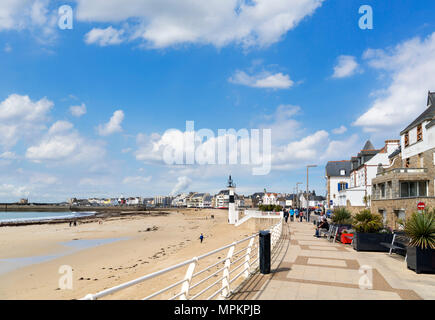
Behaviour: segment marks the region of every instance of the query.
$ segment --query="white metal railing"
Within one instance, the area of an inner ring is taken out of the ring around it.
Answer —
[[[164,269],[141,277],[108,289],[99,292],[95,294],[89,294],[80,300],[95,300],[115,293],[119,291],[165,274],[188,265],[185,277],[143,298],[143,300],[154,298],[170,290],[180,286],[181,288],[179,292],[168,299],[171,300],[177,299],[184,300],[192,300],[201,297],[210,300],[214,298],[220,294],[220,298],[227,298],[232,292],[232,284],[241,277],[246,279],[254,273],[258,267],[259,259],[259,248],[257,239],[260,234],[256,234],[201,255]],[[201,260],[226,250],[228,250],[225,260],[220,260],[210,265],[199,271],[195,271]],[[271,250],[273,250],[281,237],[282,231],[282,219],[270,229],[271,237]],[[212,273],[200,279],[199,275],[204,275],[207,271]],[[247,243],[247,245],[239,249],[241,245]],[[194,284],[193,279],[198,279]],[[216,267],[218,270],[211,270]],[[192,293],[195,288],[196,292]]]

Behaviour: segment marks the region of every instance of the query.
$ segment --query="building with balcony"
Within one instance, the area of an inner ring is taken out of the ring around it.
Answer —
[[[377,150],[369,140],[368,140],[358,154],[351,158],[351,166],[350,179],[348,187],[339,191],[339,206],[345,206],[353,212],[357,212],[360,210],[370,206],[370,202],[372,190],[372,179],[376,177],[378,166],[388,167],[390,165],[389,156],[395,152],[400,147],[400,140],[386,140],[384,147]]]
[[[413,212],[417,211],[417,204],[421,202],[425,203],[426,208],[435,208],[435,191],[434,187],[435,177],[435,92],[429,92],[428,97],[427,107],[423,113],[418,117],[400,133],[401,137],[400,141],[401,145],[389,158],[390,162],[390,166],[386,168],[378,167],[376,178],[372,179],[372,204],[371,208],[372,212],[383,215],[384,223],[394,229],[398,228],[397,219],[407,219]]]

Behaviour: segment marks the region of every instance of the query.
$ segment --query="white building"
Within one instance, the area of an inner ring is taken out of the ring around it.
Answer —
[[[227,190],[221,190],[214,198],[214,204],[215,208],[227,209],[229,206],[229,190],[225,189]]]
[[[346,205],[339,202],[339,191],[343,190],[348,188],[350,181],[351,162],[347,160],[342,160],[340,161],[329,161],[325,167],[326,175],[326,188],[327,192],[326,199],[326,204],[327,208],[334,208],[334,206]]]
[[[187,199],[189,195],[185,193],[182,193],[173,198],[171,205],[174,207],[187,207]]]
[[[264,205],[277,205],[278,203],[279,194],[277,193],[264,193],[262,201],[263,206]]]
[[[357,156],[351,158],[351,166],[350,179],[348,188],[339,190],[339,205],[342,206],[348,206],[346,205],[357,207],[370,206],[370,196],[372,192],[372,180],[376,177],[378,166],[387,167],[390,165],[389,157],[399,146],[399,140],[386,140],[384,148],[376,149],[370,141],[368,140]]]

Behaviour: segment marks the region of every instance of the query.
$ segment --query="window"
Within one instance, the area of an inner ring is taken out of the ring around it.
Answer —
[[[422,126],[421,124],[417,126],[417,141],[421,141],[423,140],[422,131]]]
[[[419,181],[418,183],[418,187],[419,191],[418,192],[419,196],[427,196],[427,182],[425,181]]]
[[[380,184],[380,186],[381,198],[385,198],[385,184]]]
[[[405,133],[404,141],[405,145],[405,147],[409,146],[409,133],[407,133],[409,132]]]
[[[409,168],[410,164],[410,160],[408,157],[405,161],[405,168]]]
[[[339,184],[338,182],[338,191],[344,190],[348,188],[348,184],[344,182],[340,182]]]
[[[409,182],[401,182],[400,185],[400,197],[404,198],[409,197],[426,197],[427,195],[427,181],[411,181]]]
[[[345,170],[340,170],[340,175],[344,176],[345,174]]]

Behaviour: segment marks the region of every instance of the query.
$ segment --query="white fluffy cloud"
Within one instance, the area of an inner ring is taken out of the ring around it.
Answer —
[[[124,113],[122,110],[118,110],[113,113],[113,114],[108,123],[101,125],[99,125],[97,129],[100,136],[107,136],[117,132],[122,132],[122,129],[121,124],[124,118]]]
[[[64,121],[58,121],[52,125],[45,136],[40,143],[29,147],[26,152],[26,158],[33,161],[40,162],[75,163],[92,162],[104,156],[105,150],[100,144],[94,141],[88,141],[76,131],[71,123]]]
[[[210,44],[219,47],[232,43],[241,44],[245,46],[266,46],[278,41],[290,30],[296,27],[302,19],[313,14],[321,5],[324,0],[258,0],[254,1],[236,0],[211,0],[207,1],[197,0],[182,1],[174,0],[126,0],[122,1],[114,0],[77,0],[77,16],[79,20],[90,22],[117,23],[127,22],[131,23],[127,28],[130,34],[130,39],[143,39],[148,47],[157,48],[162,48],[180,44]]]
[[[127,184],[140,185],[146,184],[150,182],[152,178],[151,176],[145,176],[147,177],[141,176],[128,176],[123,179],[123,184]]]
[[[277,73],[273,74],[268,72],[263,72],[259,74],[253,75],[249,75],[243,71],[237,70],[233,76],[229,78],[229,82],[246,86],[258,88],[281,89],[287,89],[293,86],[294,82],[290,79],[289,75],[286,75],[282,73]]]
[[[85,36],[85,42],[88,44],[97,44],[101,46],[116,45],[121,43],[125,40],[123,38],[124,30],[119,30],[115,29],[111,26],[104,29],[95,28],[88,32]]]
[[[5,152],[1,154],[0,153],[0,158],[2,159],[9,160],[13,160],[17,158],[16,154],[15,153],[10,151],[7,151]]]
[[[73,106],[72,105],[69,109],[71,114],[76,117],[80,117],[85,114],[86,114],[87,111],[86,106],[83,102],[81,105]]]
[[[357,59],[353,56],[342,55],[338,57],[338,61],[336,66],[334,68],[334,72],[332,76],[334,78],[342,78],[349,77],[356,73],[358,70],[359,65],[356,60]]]
[[[332,132],[335,134],[342,134],[346,132],[347,130],[346,126],[343,125],[338,128],[333,129]]]
[[[54,103],[45,98],[38,101],[32,101],[29,97],[16,94],[13,94],[0,103],[0,145],[7,147],[15,146],[19,139],[24,138],[32,137],[46,128],[45,124],[48,119],[48,114]]]
[[[17,198],[24,197],[28,197],[30,193],[30,190],[25,186],[17,186],[9,184],[0,184],[0,197],[4,198],[8,198],[10,199],[12,197]]]
[[[382,131],[389,129],[399,131],[426,109],[427,91],[435,89],[435,32],[425,39],[415,38],[399,44],[393,48],[386,50],[378,50],[369,49],[364,54],[364,58],[367,59],[370,66],[381,71],[391,79],[389,86],[380,91],[374,92],[376,97],[370,108],[355,121],[354,125],[363,127],[365,131],[371,132]]]
[[[317,162],[321,155],[324,149],[328,144],[329,140],[329,133],[323,130],[320,130],[311,135],[306,136],[300,140],[291,142],[286,145],[276,147],[273,153],[272,162],[274,169],[293,169],[298,167],[307,162],[315,161]]]
[[[7,30],[27,30],[34,34],[38,40],[45,41],[53,39],[56,33],[56,28],[57,16],[55,11],[49,9],[50,0],[2,0],[0,3],[0,31]]]

